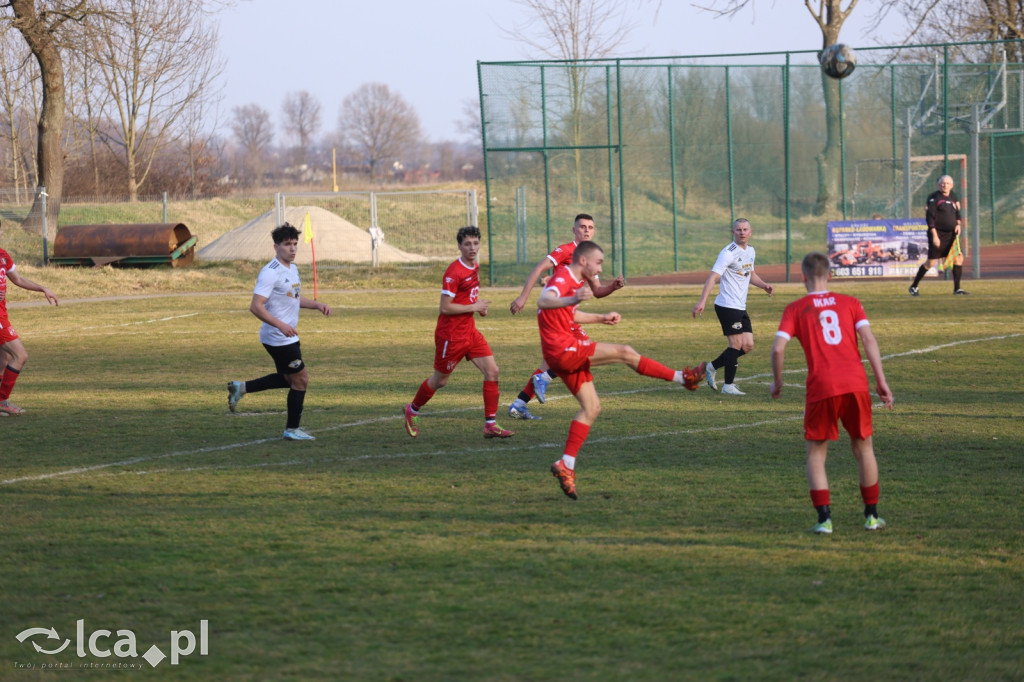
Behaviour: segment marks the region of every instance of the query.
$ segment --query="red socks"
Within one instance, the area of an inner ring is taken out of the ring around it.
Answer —
[[[21,370],[16,370],[8,365],[5,369],[0,380],[0,401],[7,400],[11,393]]]
[[[564,454],[575,457],[581,448],[589,433],[590,426],[574,419],[571,423],[567,439],[564,450]]]
[[[656,361],[646,357],[642,356],[638,365],[637,372],[642,375],[662,379],[668,381],[673,381],[675,376],[675,371]]]
[[[416,412],[420,409],[432,398],[435,393],[436,392],[429,387],[427,380],[424,381],[419,388],[412,402],[412,407]]]
[[[483,395],[485,415],[485,419],[489,421],[495,420],[499,401],[499,390],[497,381],[485,381],[483,383]]]
[[[862,486],[860,488],[864,505],[875,505],[878,503],[879,495],[879,484],[877,481],[875,484],[866,487]]]
[[[823,489],[819,490],[810,490],[810,494],[812,505],[816,508],[830,505],[830,496],[829,489]]]

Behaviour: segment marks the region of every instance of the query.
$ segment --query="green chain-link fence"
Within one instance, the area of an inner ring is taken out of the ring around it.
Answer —
[[[613,272],[632,276],[707,269],[730,238],[729,225],[736,216],[751,220],[760,264],[797,262],[806,251],[825,248],[827,220],[923,216],[925,199],[942,173],[952,174],[967,206],[968,244],[1020,240],[1024,151],[1024,66],[1004,60],[1000,42],[857,49],[858,67],[851,77],[840,82],[823,77],[814,52],[603,60],[478,63],[485,160],[491,283],[518,283],[552,247],[570,240],[572,219],[580,211],[594,215]],[[966,63],[958,57],[965,46],[992,55],[987,63]]]

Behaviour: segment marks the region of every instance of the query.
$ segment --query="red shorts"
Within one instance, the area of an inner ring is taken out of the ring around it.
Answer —
[[[10,326],[6,315],[0,315],[0,346],[19,338],[17,332]]]
[[[872,417],[870,393],[863,391],[834,396],[807,404],[804,417],[805,439],[813,441],[838,440],[838,423],[840,419],[851,438],[863,440],[872,435]]]
[[[593,380],[593,376],[590,370],[590,359],[596,351],[596,343],[588,339],[580,339],[573,345],[556,356],[549,356],[545,355],[544,359],[551,368],[555,370],[574,397],[582,384]]]
[[[462,359],[472,359],[494,355],[484,337],[475,327],[472,334],[464,338],[456,339],[451,339],[435,334],[435,354],[434,369],[446,374],[451,374]]]

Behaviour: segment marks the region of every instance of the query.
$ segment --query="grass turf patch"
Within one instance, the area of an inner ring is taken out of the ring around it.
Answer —
[[[537,422],[498,420],[518,433],[510,440],[483,440],[480,372],[464,363],[424,410],[420,438],[407,438],[399,414],[430,370],[437,291],[332,292],[323,296],[336,310],[329,319],[305,311],[299,328],[312,379],[303,422],[316,442],[284,442],[284,392],[250,394],[229,414],[224,383],[270,372],[245,293],[89,302],[11,310],[31,357],[12,398],[29,412],[3,420],[2,485],[0,679],[53,679],[54,673],[16,669],[16,663],[79,663],[114,659],[36,653],[31,641],[53,649],[55,640],[14,638],[28,627],[52,627],[68,639],[83,618],[86,631],[132,629],[142,654],[153,643],[167,652],[171,629],[198,632],[200,619],[209,621],[209,654],[145,669],[169,679],[601,680],[728,679],[1015,679],[1023,675],[1024,519],[1017,500],[1024,477],[1020,365],[1024,359],[1021,282],[977,282],[969,298],[925,294],[912,300],[897,283],[837,283],[835,288],[861,297],[881,347],[897,408],[874,413],[886,531],[864,533],[855,465],[845,439],[831,446],[829,464],[836,534],[825,538],[807,533],[814,520],[804,478],[802,355],[791,345],[783,398],[767,398],[768,351],[782,308],[803,289],[784,284],[772,300],[752,291],[750,306],[758,347],[741,361],[738,381],[748,396],[733,399],[702,388],[694,394],[615,366],[594,370],[604,410],[579,458],[579,502],[567,500],[546,468],[559,454],[576,404],[556,382]],[[700,287],[627,288],[585,308],[622,312],[622,325],[589,329],[595,339],[622,342],[674,367],[713,358],[725,345],[713,315],[694,321],[688,315]],[[541,360],[533,316],[510,318],[503,311],[515,290],[484,290],[498,313],[477,319],[501,366],[502,404],[507,405]]]

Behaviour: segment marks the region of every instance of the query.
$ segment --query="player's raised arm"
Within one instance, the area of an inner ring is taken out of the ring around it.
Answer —
[[[625,286],[625,281],[623,276],[619,275],[608,284],[601,284],[597,277],[592,280],[588,279],[588,283],[593,293],[595,298],[603,298],[620,289]]]
[[[567,296],[560,296],[557,290],[553,288],[545,289],[538,300],[538,308],[545,310],[568,307],[589,299],[593,298],[593,292],[586,286],[581,286],[573,295]]]
[[[552,262],[546,257],[535,266],[527,277],[520,295],[513,300],[510,306],[510,312],[514,315],[519,313],[524,308],[529,296],[530,292],[543,272],[552,267]]]

